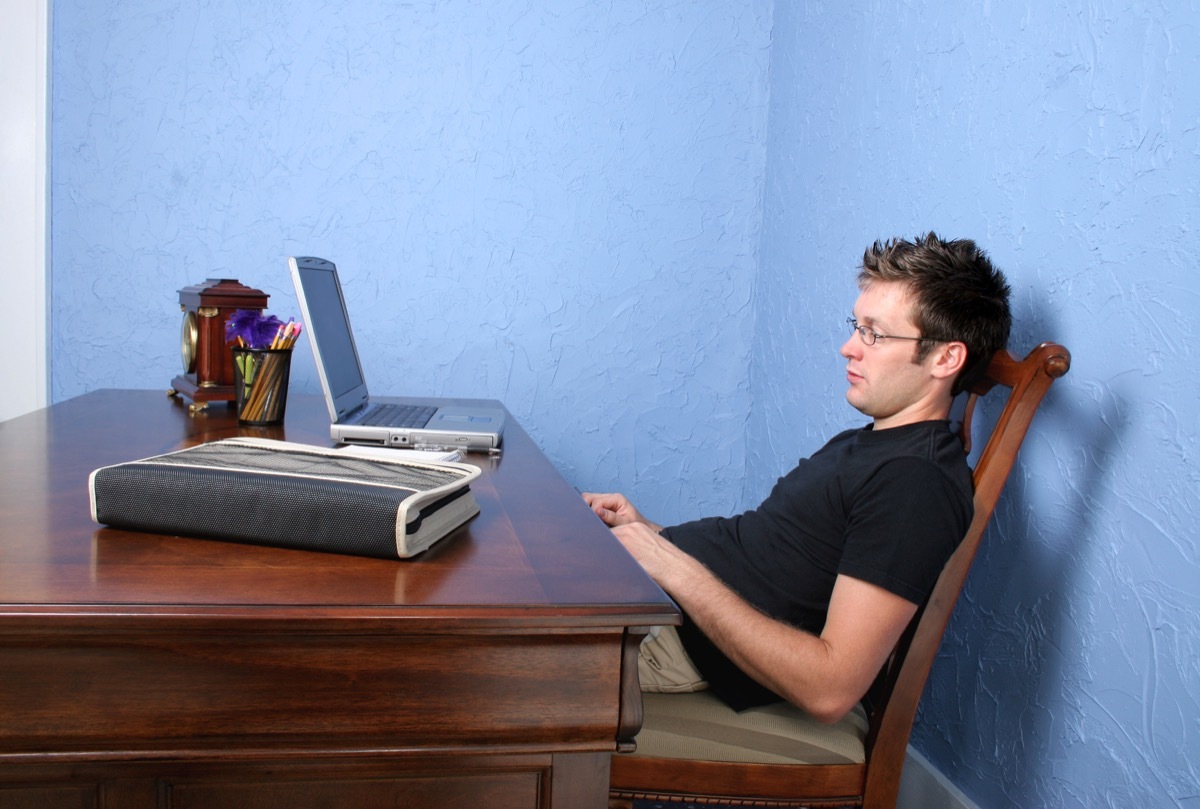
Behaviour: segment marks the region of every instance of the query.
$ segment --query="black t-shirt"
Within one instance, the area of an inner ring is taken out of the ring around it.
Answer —
[[[741,597],[766,614],[817,635],[822,631],[835,579],[840,573],[874,584],[917,604],[924,601],[945,563],[965,534],[973,513],[973,484],[962,446],[945,421],[931,421],[876,431],[869,427],[843,432],[777,482],[769,496],[758,508],[731,518],[707,518],[664,529],[663,536],[705,565]],[[685,616],[679,631],[686,650],[715,693],[737,710],[781,699],[741,671]]]

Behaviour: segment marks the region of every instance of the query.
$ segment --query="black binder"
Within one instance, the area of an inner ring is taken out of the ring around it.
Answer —
[[[390,559],[404,559],[420,553],[480,512],[469,485],[481,472],[476,467],[457,463],[408,459],[402,449],[393,457],[265,439],[234,438],[98,469],[89,478],[92,517],[96,522],[118,528]]]

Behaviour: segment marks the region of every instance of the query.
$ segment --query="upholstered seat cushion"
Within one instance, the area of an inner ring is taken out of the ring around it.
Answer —
[[[777,703],[737,713],[708,691],[681,694],[643,693],[644,720],[633,756],[755,763],[853,764],[865,761],[864,742],[867,729],[866,713],[859,705],[835,725],[824,725],[788,703]]]

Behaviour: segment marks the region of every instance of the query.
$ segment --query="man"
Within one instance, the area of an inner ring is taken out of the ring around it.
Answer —
[[[685,613],[679,632],[667,626],[644,642],[639,670],[644,690],[684,691],[710,687],[736,710],[785,698],[823,722],[836,722],[862,698],[968,527],[972,514],[972,481],[961,444],[947,422],[957,384],[966,371],[1006,345],[1011,322],[1008,285],[981,250],[970,240],[944,241],[931,233],[914,241],[877,242],[864,254],[849,337],[839,352],[847,361],[848,402],[873,421],[863,428],[843,432],[782,478],[759,508],[731,518],[711,518],[665,528],[645,518],[622,494],[584,494],[587,503]]]

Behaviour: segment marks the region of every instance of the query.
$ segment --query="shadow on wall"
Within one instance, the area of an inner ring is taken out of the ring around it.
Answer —
[[[1081,412],[1070,393],[1080,385],[1077,367],[1050,389],[1038,412],[1003,493],[946,634],[917,717],[920,736],[941,748],[941,769],[959,786],[979,780],[970,773],[993,773],[1004,792],[1019,803],[1033,799],[1050,774],[1045,768],[1055,740],[1068,731],[1064,727],[1063,706],[1063,668],[1078,638],[1081,605],[1075,598],[1089,551],[1085,544],[1095,533],[1097,494],[1111,473],[1112,453],[1128,423],[1124,402],[1110,395],[1089,412]],[[999,401],[983,399],[977,429],[991,430],[1001,409]],[[935,727],[924,708],[936,704],[929,714],[945,720]]]

